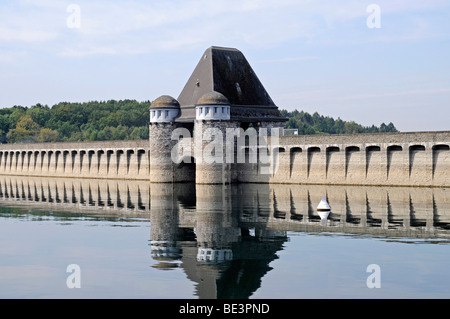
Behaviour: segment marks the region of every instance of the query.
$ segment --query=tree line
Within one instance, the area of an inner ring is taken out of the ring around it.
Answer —
[[[325,134],[344,134],[367,133],[399,132],[391,121],[389,124],[382,123],[379,127],[374,125],[370,126],[363,126],[353,121],[345,121],[339,118],[335,120],[334,118],[327,116],[322,116],[316,112],[311,115],[307,112],[295,110],[290,112],[285,110],[281,110],[282,115],[288,118],[286,127],[292,129],[298,129],[298,135]]]
[[[22,143],[45,142],[123,140],[148,139],[148,126],[150,101],[139,102],[135,100],[111,100],[107,101],[93,101],[81,103],[62,102],[52,106],[37,104],[30,107],[16,106],[5,108],[0,108],[0,139],[2,143]],[[335,120],[331,117],[319,115],[316,111],[313,115],[306,112],[296,110],[289,112],[285,110],[281,110],[282,115],[288,117],[287,128],[298,129],[299,134],[331,134],[377,132],[398,132],[392,122],[387,125],[383,123],[379,126],[365,127],[352,121],[344,121],[339,118]]]
[[[37,104],[30,107],[16,106],[0,109],[0,135],[3,143],[18,143],[80,141],[119,140],[125,140],[148,139],[148,125],[150,101],[140,102],[133,100],[110,100],[99,102],[95,101],[80,103],[61,102],[51,107],[41,104]]]

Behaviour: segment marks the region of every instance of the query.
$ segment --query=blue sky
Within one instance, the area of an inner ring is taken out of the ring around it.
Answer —
[[[243,52],[275,103],[281,108],[302,110],[369,125],[393,122],[400,131],[450,130],[450,1],[440,0],[352,1],[277,0],[179,1],[117,1],[107,0],[91,1],[63,0],[7,1],[0,2],[0,108],[18,105],[29,106],[39,103],[52,105],[62,101],[81,102],[93,100],[125,99],[152,100],[163,94],[178,96],[206,48],[213,45],[237,48]],[[366,9],[373,3],[381,10],[373,20],[373,11]],[[368,28],[368,21],[378,21],[380,28]]]

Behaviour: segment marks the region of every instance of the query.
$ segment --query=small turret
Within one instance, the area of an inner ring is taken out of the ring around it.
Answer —
[[[196,104],[196,120],[230,120],[230,103],[226,97],[222,94],[213,90],[212,92],[207,93],[200,97]]]
[[[169,123],[174,121],[176,117],[178,117],[180,113],[180,105],[177,100],[172,97],[167,95],[163,95],[158,98],[154,101],[152,103],[150,107],[150,123]]]
[[[177,100],[167,95],[163,95],[153,101],[150,107],[149,141],[150,164],[151,168],[150,175],[150,182],[172,182],[176,180],[174,174],[174,164],[171,156],[171,152],[176,142],[171,140],[171,135],[178,125],[173,121],[180,115],[180,106]]]

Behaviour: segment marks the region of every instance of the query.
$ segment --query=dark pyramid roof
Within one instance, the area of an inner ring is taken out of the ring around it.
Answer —
[[[231,120],[236,120],[248,122],[261,121],[285,121],[279,112],[277,107],[272,100],[261,83],[243,54],[239,50],[232,48],[213,47],[207,48],[179,96],[178,100],[181,106],[181,115],[177,121],[191,121],[195,119],[195,105],[201,96],[210,92],[215,91],[221,93],[230,101],[231,109]]]

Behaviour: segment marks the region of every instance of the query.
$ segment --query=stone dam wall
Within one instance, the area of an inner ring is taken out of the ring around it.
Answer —
[[[148,140],[138,140],[136,141],[118,141],[96,142],[62,143],[4,144],[0,146],[0,174],[5,175],[54,177],[95,178],[145,180],[149,177],[149,145]]]
[[[280,137],[280,144],[278,160],[278,168],[274,176],[269,179],[273,182],[280,182],[319,184],[373,185],[410,186],[450,186],[450,131],[439,132],[388,133],[382,134],[333,135],[321,136],[314,135],[304,136],[290,136]]]
[[[167,165],[165,181],[194,181],[199,184],[231,182],[309,184],[370,185],[445,187],[450,185],[449,177],[450,159],[450,131],[435,132],[388,133],[380,134],[285,136],[280,136],[278,144],[269,144],[270,164],[271,169],[262,173],[267,164],[253,163],[240,163],[224,164],[223,169],[228,171],[218,175],[225,176],[226,180],[208,179],[209,172],[215,172],[204,165],[183,165],[172,163],[169,150],[152,150],[149,140],[66,143],[6,144],[0,145],[0,175],[84,178],[103,179],[152,180],[152,158],[158,159],[154,164],[160,166],[165,156]],[[201,172],[206,167],[207,172]],[[190,171],[186,172],[186,166]]]

